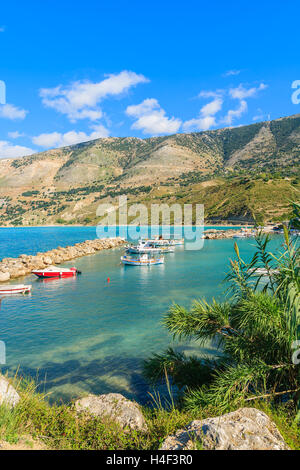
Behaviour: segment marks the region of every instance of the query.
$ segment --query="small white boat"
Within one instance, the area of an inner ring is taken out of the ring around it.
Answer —
[[[136,245],[128,246],[127,248],[127,252],[129,253],[138,254],[155,253],[159,253],[161,252],[161,248],[156,247],[151,244],[150,242],[139,240],[139,243]]]
[[[238,233],[234,235],[233,234],[233,238],[249,238],[251,235],[249,233],[241,232],[242,233]]]
[[[25,285],[22,284],[18,285],[1,285],[0,288],[0,295],[20,294],[27,294],[31,292],[32,286],[30,285]]]
[[[145,266],[163,264],[164,262],[164,257],[158,258],[151,257],[146,254],[142,254],[142,255],[135,257],[133,257],[125,255],[121,257],[121,262],[126,265],[137,266]]]
[[[152,239],[145,239],[141,241],[148,244],[149,244],[154,247],[160,248],[161,247],[174,247],[177,245],[183,245],[184,243],[184,239],[165,239],[161,237],[156,237]]]
[[[183,246],[185,242],[184,238],[180,239],[175,239],[173,240],[174,244],[174,245],[179,246]]]
[[[171,246],[163,246],[159,248],[160,252],[163,253],[174,253],[175,251],[175,247],[170,245]]]
[[[269,273],[268,270],[265,268],[258,268],[250,270],[251,273],[258,276],[266,276],[270,275],[272,276],[279,273],[279,271],[275,269],[270,269]]]
[[[150,253],[148,254],[172,253],[176,250],[174,246],[162,245],[156,245],[154,242],[150,241],[145,241],[139,240],[139,242],[137,245],[129,246],[127,248],[127,253],[139,254],[143,254]]]

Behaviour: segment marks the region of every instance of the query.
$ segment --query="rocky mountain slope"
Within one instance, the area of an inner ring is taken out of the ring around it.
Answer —
[[[114,201],[119,194],[127,194],[131,202],[181,202],[196,202],[205,204],[207,219],[215,221],[226,220],[238,221],[260,219],[276,221],[287,217],[290,198],[297,199],[299,192],[300,122],[300,114],[289,117],[242,127],[145,139],[132,138],[104,138],[60,149],[53,150],[14,160],[0,159],[0,224],[28,225],[51,223],[97,223],[96,210],[99,201]]]

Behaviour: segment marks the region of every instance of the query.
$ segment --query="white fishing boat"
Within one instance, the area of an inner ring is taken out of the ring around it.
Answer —
[[[18,284],[20,285],[14,285],[10,284],[12,285],[1,285],[0,288],[0,295],[22,294],[26,294],[31,292],[32,286],[30,285]]]
[[[234,235],[233,234],[233,238],[249,238],[250,236],[250,234],[243,232],[239,233],[238,233]]]
[[[127,252],[129,253],[140,254],[147,254],[145,253],[153,254],[168,253],[172,253],[176,250],[174,246],[164,245],[160,245],[150,240],[147,241],[139,240],[139,244],[130,246],[127,247]]]
[[[173,240],[175,245],[178,246],[183,246],[185,242],[184,238],[180,239],[175,239]]]
[[[258,276],[266,276],[270,275],[271,276],[275,275],[279,273],[279,271],[275,269],[270,269],[269,271],[265,268],[258,268],[250,270],[251,273]]]
[[[161,248],[153,246],[150,242],[146,241],[139,240],[139,243],[136,245],[132,245],[127,247],[127,253],[139,254],[156,253],[158,254],[161,253]]]
[[[175,247],[173,246],[163,246],[159,248],[160,252],[163,253],[174,253],[175,251]]]
[[[153,241],[153,242],[156,246],[169,247],[175,246],[176,244],[174,239],[169,239],[159,238],[154,240]]]
[[[142,239],[142,241],[153,246],[157,248],[164,247],[174,247],[177,245],[183,245],[184,243],[184,239],[166,239],[160,236],[161,237],[156,237],[152,239]]]
[[[141,254],[141,255],[134,257],[125,255],[121,257],[121,261],[124,265],[139,266],[145,266],[163,264],[164,262],[164,257],[157,258],[149,256],[148,254]]]

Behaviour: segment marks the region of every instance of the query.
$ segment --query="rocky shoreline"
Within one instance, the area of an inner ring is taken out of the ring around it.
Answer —
[[[4,282],[31,274],[32,270],[42,269],[52,265],[60,264],[83,256],[94,254],[105,249],[115,248],[124,244],[125,240],[118,237],[116,238],[88,240],[84,242],[77,243],[73,246],[68,246],[64,248],[60,247],[52,250],[34,255],[27,255],[23,254],[16,258],[5,258],[0,261],[0,282]]]
[[[250,230],[246,231],[242,231],[239,229],[229,229],[225,230],[209,229],[210,230],[205,230],[203,236],[204,239],[225,239],[232,238],[237,235],[246,234],[249,236],[251,235],[251,231]]]

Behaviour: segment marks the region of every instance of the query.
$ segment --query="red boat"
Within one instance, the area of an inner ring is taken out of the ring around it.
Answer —
[[[40,278],[64,278],[71,277],[75,276],[80,273],[75,267],[69,268],[61,268],[54,266],[52,266],[47,268],[39,270],[32,271],[32,274],[34,274]]]

